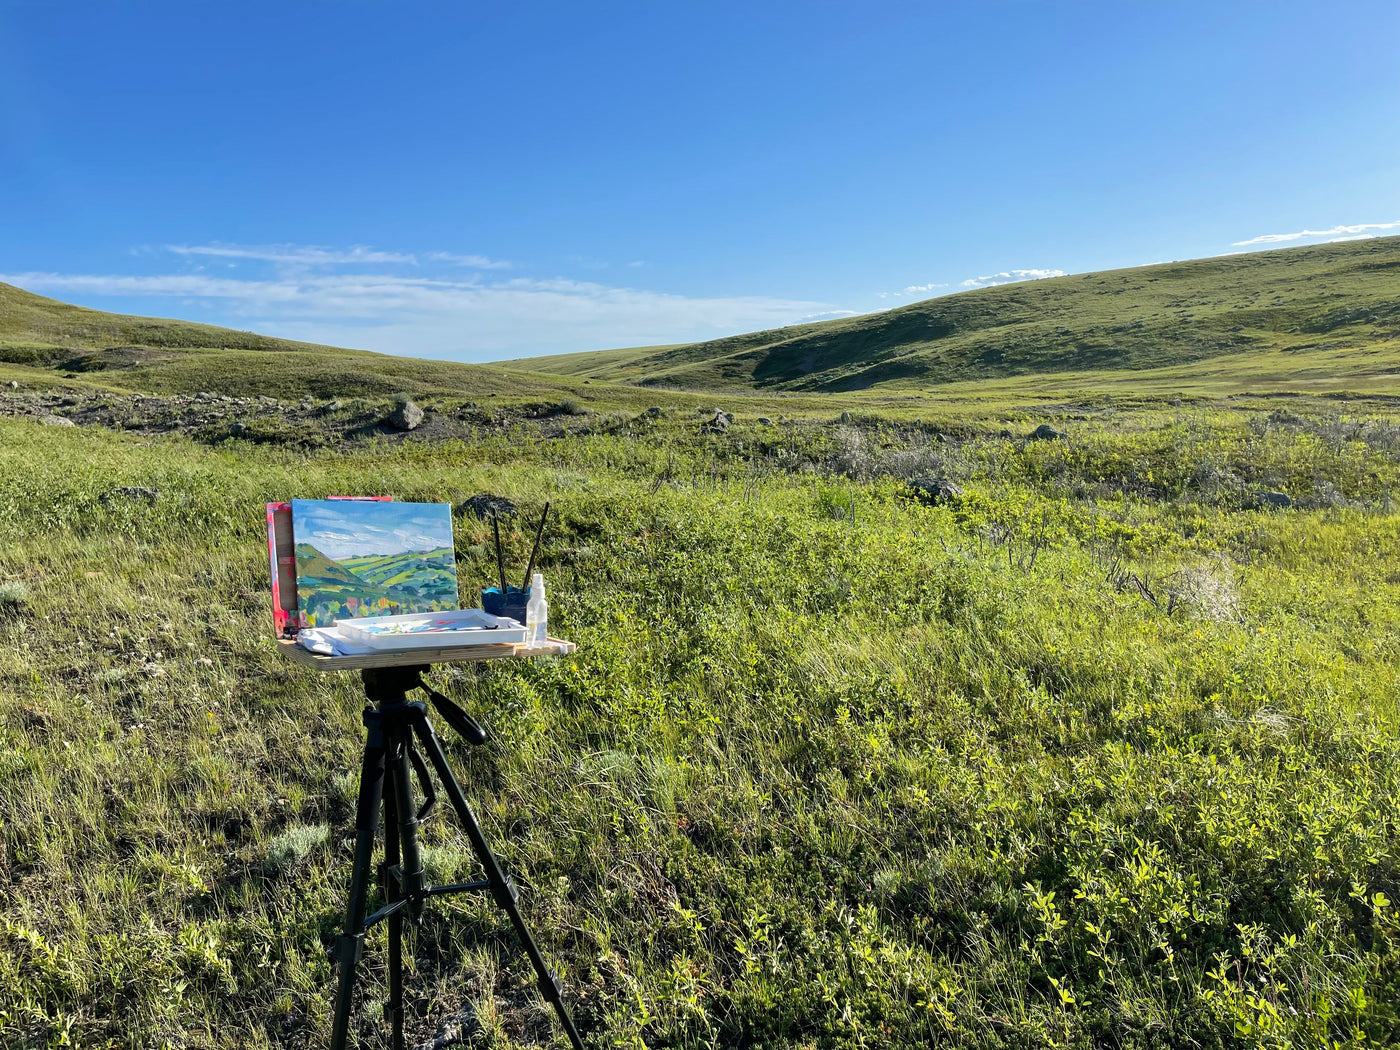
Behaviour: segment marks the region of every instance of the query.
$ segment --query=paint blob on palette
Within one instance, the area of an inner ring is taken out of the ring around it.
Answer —
[[[338,619],[372,616],[389,616],[457,609],[459,604],[450,505],[336,500],[291,500],[298,608],[302,627],[330,626]]]

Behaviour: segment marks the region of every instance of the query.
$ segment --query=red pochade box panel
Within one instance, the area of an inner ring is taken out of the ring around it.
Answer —
[[[266,509],[274,631],[276,638],[294,638],[302,626],[299,613],[292,521],[291,502],[267,503]],[[392,496],[354,497],[332,496],[327,499],[384,502],[392,501]]]

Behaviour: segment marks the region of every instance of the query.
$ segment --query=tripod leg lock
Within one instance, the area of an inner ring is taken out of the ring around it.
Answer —
[[[508,910],[513,905],[518,905],[519,895],[517,887],[509,875],[503,875],[501,883],[492,886],[493,897],[501,908]]]
[[[354,968],[358,963],[362,955],[364,940],[364,932],[356,934],[342,934],[338,939],[338,962],[343,971]]]
[[[384,1017],[392,1032],[402,1033],[404,1010],[402,1005],[394,1005],[391,1001],[386,1001],[383,1008]]]
[[[538,984],[541,993],[545,1000],[553,1004],[558,1004],[562,1002],[563,991],[557,976],[553,971],[546,971],[546,975],[539,977]]]

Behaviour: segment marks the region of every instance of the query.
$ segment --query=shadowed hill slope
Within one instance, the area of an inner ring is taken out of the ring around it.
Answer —
[[[666,387],[709,389],[761,389],[821,392],[908,388],[1045,373],[1156,369],[1234,355],[1349,350],[1374,356],[1378,371],[1400,365],[1400,238],[1393,237],[1155,265],[986,288],[936,298],[875,314],[766,331],[682,346],[638,348],[513,362],[531,370]]]

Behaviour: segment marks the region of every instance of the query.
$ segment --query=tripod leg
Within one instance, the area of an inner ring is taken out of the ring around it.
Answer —
[[[409,755],[412,739],[411,731],[405,726],[392,742],[389,770],[392,781],[387,797],[393,798],[393,813],[386,812],[386,830],[391,823],[394,844],[395,862],[399,867],[398,894],[409,899],[411,912],[415,918],[421,913],[425,877],[422,865],[417,832],[418,823],[416,806],[413,797]],[[402,911],[389,916],[389,954],[390,1000],[386,1009],[391,1025],[393,1050],[403,1050]]]
[[[446,754],[426,717],[421,715],[412,722],[425,753],[435,769],[483,867],[497,904],[508,914],[519,939],[536,972],[541,993],[551,1004],[574,1050],[584,1050],[583,1044],[570,1013],[563,1001],[557,978],[549,969],[519,910],[514,887],[503,873],[448,762]]]
[[[364,754],[357,807],[355,849],[345,927],[338,943],[339,980],[332,1029],[331,1050],[344,1050],[347,1040],[355,972],[363,944],[366,895],[371,872],[374,843],[378,823],[385,768],[385,747],[378,712],[366,711],[365,720],[368,732]]]
[[[402,912],[395,912],[387,918],[389,998],[385,1005],[385,1015],[391,1027],[391,1050],[403,1050],[402,927]],[[385,838],[383,874],[381,885],[386,905],[399,899],[401,878],[399,829],[397,817],[402,802],[398,797],[397,782],[391,778],[388,791],[384,792],[384,812]],[[391,765],[398,760],[392,756],[387,761]]]

